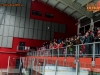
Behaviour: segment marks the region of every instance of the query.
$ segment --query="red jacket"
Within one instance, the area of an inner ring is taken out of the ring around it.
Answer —
[[[57,49],[58,47],[58,45],[54,45],[54,49]]]
[[[59,48],[62,48],[63,46],[63,44],[61,44],[60,43]]]

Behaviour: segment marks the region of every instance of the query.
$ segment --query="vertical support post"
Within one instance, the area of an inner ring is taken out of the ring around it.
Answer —
[[[67,57],[67,45],[66,47],[65,58]]]
[[[58,58],[59,56],[59,44],[58,46]]]
[[[95,45],[96,43],[94,41],[93,46],[93,57],[92,66],[95,66]]]
[[[54,53],[53,50],[52,48],[52,50],[52,58]]]
[[[58,63],[58,59],[57,58],[55,65],[55,75],[57,75],[57,69],[58,65],[57,67]]]
[[[80,28],[80,23],[78,21],[77,32],[77,36],[79,34]]]
[[[10,59],[10,55],[8,58],[8,64],[7,71],[7,75],[9,75],[9,67]]]
[[[45,71],[46,59],[44,59],[43,70],[43,75],[45,75]]]
[[[35,58],[33,59],[32,57],[31,64],[31,75],[33,75],[34,66]]]
[[[38,69],[39,65],[38,67],[39,63],[39,59],[37,58],[36,70],[36,75],[38,75]]]
[[[20,56],[20,60],[19,71],[21,67],[21,58]]]
[[[76,50],[77,48],[76,53],[76,75],[80,75],[79,72],[80,72],[80,68],[79,57],[79,53],[80,53],[79,49],[79,45],[75,46],[77,47]]]
[[[90,27],[93,32],[94,26],[93,17],[92,19],[91,17],[91,22]]]

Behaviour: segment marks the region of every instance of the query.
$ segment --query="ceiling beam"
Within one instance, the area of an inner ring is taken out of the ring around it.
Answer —
[[[86,8],[82,7],[80,4],[75,1],[73,3],[73,0],[60,0],[60,2],[61,2],[66,5],[67,5],[73,9],[77,11],[83,15],[88,16],[86,17],[91,18],[92,16],[92,12],[88,12]]]
[[[86,0],[86,2],[81,5],[84,6],[88,3],[94,1],[92,0]]]
[[[60,3],[58,0],[57,3],[52,7],[54,8]]]
[[[47,1],[44,3],[48,3],[49,0],[45,0]]]
[[[65,8],[60,11],[62,12],[67,8],[69,7],[67,5]]]
[[[76,11],[75,9],[73,12],[68,15],[70,15],[74,14]]]

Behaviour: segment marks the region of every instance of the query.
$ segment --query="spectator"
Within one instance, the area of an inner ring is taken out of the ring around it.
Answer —
[[[97,30],[98,32],[97,27],[98,26],[94,26],[93,33],[94,31],[94,36],[97,36]]]
[[[100,54],[100,43],[96,43],[95,45],[96,51],[95,52],[96,54]],[[100,42],[100,29],[97,34],[97,37],[95,37],[95,42]]]
[[[57,41],[58,45],[59,44],[61,43],[61,39],[59,38]]]
[[[90,43],[89,32],[86,32],[84,40],[83,44],[84,42],[86,45],[85,50],[86,48],[85,53],[88,54],[89,54],[89,45],[86,43]]]

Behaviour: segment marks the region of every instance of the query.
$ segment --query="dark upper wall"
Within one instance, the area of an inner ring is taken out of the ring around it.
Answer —
[[[73,35],[77,34],[77,26],[75,26],[75,23],[78,22],[74,20],[76,19],[74,19],[70,16],[69,16],[62,12],[48,5],[37,0],[36,0],[32,2],[31,9],[31,13],[30,17],[34,19],[47,21],[52,22],[61,23],[62,24],[66,24],[67,25],[66,28],[67,26],[66,30],[66,34],[59,33],[55,33],[54,39],[55,38],[62,37],[66,37],[75,36]],[[32,15],[32,10],[36,10],[42,12],[42,16],[38,16]],[[49,18],[45,17],[45,13],[49,13],[54,15],[54,18]]]

